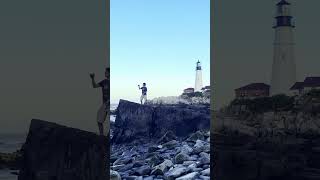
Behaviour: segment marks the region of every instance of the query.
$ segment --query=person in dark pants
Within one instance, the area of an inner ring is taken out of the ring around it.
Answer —
[[[106,119],[109,114],[110,108],[110,101],[109,103],[110,95],[110,68],[106,68],[105,73],[105,79],[102,80],[98,83],[96,83],[95,78],[95,74],[93,73],[90,74],[91,79],[93,88],[102,88],[103,102],[99,109],[97,113],[97,122],[99,130],[100,135],[104,135],[104,129],[103,125]],[[110,126],[108,121],[106,124],[106,134],[109,134]]]
[[[138,85],[139,89],[143,90],[142,91],[142,94],[140,98],[141,104],[143,104],[143,99],[144,101],[144,105],[146,103],[147,99],[147,90],[146,83],[143,83],[143,87],[140,87],[140,85]]]

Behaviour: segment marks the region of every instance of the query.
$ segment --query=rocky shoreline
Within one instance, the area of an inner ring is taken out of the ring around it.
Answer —
[[[0,169],[7,169],[14,170],[18,170],[20,166],[20,161],[22,156],[20,151],[18,149],[18,151],[10,153],[1,153],[0,151]]]
[[[111,166],[110,177],[111,180],[118,180],[122,179],[127,180],[144,180],[142,179],[151,180],[163,179],[170,180],[176,179],[181,180],[195,179],[204,180],[210,179],[210,132],[204,132],[198,131],[186,138],[178,138],[169,130],[165,135],[158,140],[152,140],[148,142],[144,142],[144,140],[135,140],[134,142],[122,144],[112,144],[110,160],[110,168]]]

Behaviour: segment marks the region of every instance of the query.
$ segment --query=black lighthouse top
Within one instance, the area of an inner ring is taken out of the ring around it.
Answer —
[[[275,25],[272,27],[274,28],[287,26],[285,27],[294,27],[294,25],[292,21],[292,18],[290,10],[290,6],[291,4],[285,0],[281,0],[281,1],[277,3],[277,10],[275,19],[276,19]]]
[[[201,67],[199,59],[196,66],[196,70],[201,70]]]

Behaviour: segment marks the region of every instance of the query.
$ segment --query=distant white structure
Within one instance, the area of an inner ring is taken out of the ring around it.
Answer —
[[[271,95],[280,94],[289,94],[290,90],[289,90],[292,85],[296,82],[296,68],[294,52],[294,25],[292,21],[292,16],[290,10],[290,4],[285,0],[281,0],[277,5],[276,15],[275,20],[276,18],[275,24],[273,27],[275,30],[274,49],[274,53],[272,69],[271,86]]]
[[[195,85],[194,92],[201,92],[203,86],[202,81],[202,71],[200,62],[198,59],[198,62],[196,64],[196,74]]]

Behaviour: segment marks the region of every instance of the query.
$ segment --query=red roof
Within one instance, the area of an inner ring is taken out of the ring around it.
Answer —
[[[194,90],[194,88],[186,88],[188,89],[183,89],[186,90]]]
[[[210,89],[210,86],[206,86],[202,88],[202,90],[209,89]]]
[[[289,89],[292,90],[297,90],[305,88],[304,87],[304,82],[297,82]]]
[[[269,90],[270,86],[264,83],[253,83],[249,84],[245,86],[235,89],[236,90]]]
[[[306,77],[303,83],[304,83],[304,87],[320,87],[320,77]]]

